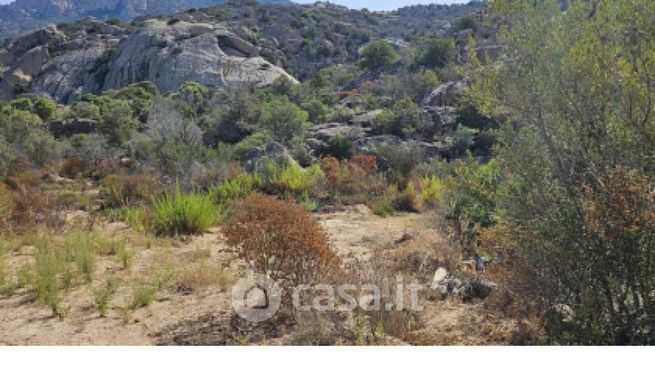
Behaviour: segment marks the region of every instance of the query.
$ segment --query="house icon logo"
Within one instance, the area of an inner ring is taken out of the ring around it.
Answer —
[[[237,314],[242,318],[248,321],[256,323],[263,322],[271,318],[276,314],[280,307],[282,293],[280,288],[274,280],[264,275],[256,275],[242,279],[232,288],[232,305]]]

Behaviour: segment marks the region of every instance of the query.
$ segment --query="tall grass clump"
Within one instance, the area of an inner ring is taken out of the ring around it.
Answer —
[[[220,218],[220,210],[210,196],[198,193],[184,193],[178,187],[173,194],[168,194],[154,202],[154,225],[155,231],[159,234],[179,235],[184,234],[198,234],[207,232],[213,226],[217,224]]]
[[[154,226],[154,215],[149,207],[144,205],[137,207],[125,207],[117,209],[112,209],[108,211],[108,216],[113,219],[119,221],[123,221],[135,231],[142,234],[145,234],[153,230]]]
[[[103,287],[93,290],[94,300],[95,305],[101,317],[105,317],[109,306],[110,301],[117,291],[118,285],[118,279],[114,277],[109,277],[106,281]]]

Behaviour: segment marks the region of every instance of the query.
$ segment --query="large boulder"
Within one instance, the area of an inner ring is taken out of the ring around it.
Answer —
[[[178,22],[171,25],[163,20],[149,20],[126,40],[120,44],[116,56],[107,66],[107,70],[102,89],[118,89],[137,81],[152,81],[163,91],[173,91],[186,81],[194,81],[209,87],[233,87],[254,85],[259,86],[269,85],[279,77],[285,77],[294,82],[297,81],[282,69],[271,64],[262,58],[255,56],[258,52],[257,48],[220,26],[185,22]]]
[[[289,152],[282,144],[276,142],[272,142],[253,149],[244,155],[241,160],[241,166],[244,171],[249,172],[255,171],[261,161],[275,161],[283,164],[292,165],[297,164]]]
[[[315,139],[323,141],[328,141],[336,137],[340,137],[347,140],[355,141],[368,136],[371,130],[370,128],[362,127],[361,124],[350,125],[342,123],[326,123],[313,126],[307,132],[307,138]]]
[[[58,121],[52,121],[48,123],[48,130],[56,137],[69,137],[78,134],[89,134],[97,131],[97,122],[91,119],[77,118],[69,119]]]
[[[152,81],[164,92],[177,90],[183,82],[194,81],[208,87],[221,88],[234,88],[269,85],[281,76],[293,82],[298,82],[282,69],[270,63],[260,56],[258,47],[230,32],[220,23],[152,19],[144,21],[139,28],[133,31],[126,28],[90,19],[65,26],[65,33],[52,26],[11,39],[0,41],[0,99],[10,98],[23,91],[47,95],[59,102],[70,103],[81,94],[96,93],[111,89],[119,89],[135,82]]]
[[[455,106],[458,100],[464,91],[465,88],[469,81],[465,79],[460,81],[455,81],[446,83],[438,87],[420,102],[423,107],[448,107]]]
[[[380,155],[380,151],[385,147],[389,147],[395,150],[407,150],[418,151],[423,159],[428,160],[432,160],[442,156],[442,149],[438,144],[424,142],[413,140],[405,140],[393,135],[381,135],[377,136],[367,137],[357,140],[353,145],[355,153],[362,153],[376,156],[382,168],[386,167],[385,156]]]

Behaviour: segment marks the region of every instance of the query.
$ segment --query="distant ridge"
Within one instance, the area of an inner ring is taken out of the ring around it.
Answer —
[[[77,20],[82,18],[91,17],[103,20],[114,18],[127,21],[140,16],[157,15],[168,15],[192,8],[210,7],[226,3],[229,0],[17,0],[7,5],[0,5],[0,36],[6,36],[27,31],[52,23]],[[259,3],[290,3],[290,0],[260,0]]]

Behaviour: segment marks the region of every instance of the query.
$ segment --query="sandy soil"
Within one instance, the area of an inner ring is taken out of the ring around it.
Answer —
[[[11,297],[0,297],[0,344],[13,345],[88,345],[211,344],[224,344],[222,337],[236,327],[240,331],[258,331],[235,322],[229,295],[232,283],[245,274],[247,268],[234,253],[227,250],[218,228],[201,237],[192,237],[185,240],[158,240],[139,235],[120,223],[100,225],[101,231],[108,236],[127,240],[130,249],[136,253],[133,266],[128,270],[122,271],[115,261],[108,258],[101,259],[92,286],[80,286],[67,293],[63,306],[68,309],[68,315],[61,319],[53,316],[51,310],[33,302],[27,292],[19,291]],[[436,265],[453,265],[452,251],[446,238],[436,229],[431,216],[418,214],[405,214],[387,218],[376,217],[366,206],[355,206],[338,212],[315,215],[328,233],[332,246],[347,266],[365,269],[384,259],[410,270],[425,282],[429,282]],[[504,338],[490,333],[490,325],[500,329],[511,326],[507,321],[495,320],[482,312],[480,304],[464,304],[458,301],[424,301],[425,310],[420,314],[422,326],[412,334],[410,342],[420,344],[469,344],[502,343]],[[216,267],[225,277],[221,282],[189,292],[175,284],[161,291],[156,300],[150,307],[136,310],[127,309],[135,280],[145,275],[150,266],[163,260],[170,262],[178,272],[199,261]],[[92,287],[100,286],[111,273],[121,280],[120,287],[105,318],[101,318],[93,305]],[[29,248],[23,248],[9,256],[9,266],[15,270],[32,256]],[[243,340],[233,337],[229,343],[255,343],[260,338],[244,336]]]

